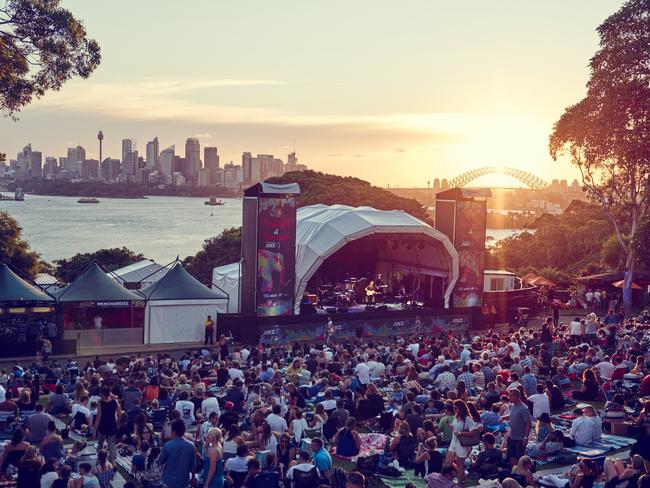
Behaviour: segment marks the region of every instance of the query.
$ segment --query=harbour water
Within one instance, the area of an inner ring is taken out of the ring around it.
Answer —
[[[27,195],[24,202],[0,201],[0,211],[6,211],[15,218],[23,229],[23,236],[29,243],[32,249],[41,254],[42,259],[49,261],[71,257],[77,253],[94,251],[99,249],[124,246],[160,263],[170,262],[178,255],[182,259],[199,251],[205,239],[215,236],[227,228],[241,226],[242,199],[223,199],[225,206],[206,206],[203,198],[167,197],[150,197],[146,199],[114,199],[102,198],[99,204],[77,204],[78,197],[62,197]],[[488,244],[521,231],[517,229],[488,229]]]
[[[24,202],[0,201],[0,210],[6,211],[15,218],[23,229],[23,236],[29,243],[32,249],[41,254],[42,258],[48,261],[70,257],[77,253],[94,251],[99,249],[124,246],[160,263],[170,262],[178,255],[182,259],[199,251],[205,239],[215,236],[227,228],[241,226],[242,199],[223,199],[225,206],[207,206],[202,198],[164,197],[150,197],[146,199],[116,199],[102,198],[98,204],[77,204],[78,197],[62,197],[27,195]]]

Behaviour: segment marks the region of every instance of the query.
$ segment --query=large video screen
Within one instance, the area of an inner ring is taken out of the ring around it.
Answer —
[[[290,196],[274,197],[261,196],[259,199],[258,216],[256,309],[258,316],[277,316],[292,315],[294,308],[296,212],[296,199]]]

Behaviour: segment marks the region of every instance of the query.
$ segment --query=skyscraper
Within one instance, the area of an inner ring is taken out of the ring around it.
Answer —
[[[151,170],[155,169],[159,169],[159,142],[156,136],[153,140],[148,142],[146,146],[146,167]]]
[[[139,166],[139,157],[138,152],[137,150],[131,151],[126,154],[124,159],[122,163],[122,173],[127,181],[133,181],[137,170]]]
[[[42,178],[42,153],[39,151],[32,151],[30,160],[29,169],[29,176],[33,178]]]
[[[219,157],[217,147],[210,147],[206,146],[204,149],[204,168],[210,171],[210,184],[217,184],[216,178],[218,174],[219,164]]]
[[[161,152],[159,156],[159,163],[161,175],[164,177],[169,177],[173,175],[174,169],[173,165],[175,156],[175,147],[176,146],[172,145]]]
[[[184,175],[191,184],[197,184],[198,180],[198,172],[201,168],[200,151],[200,143],[198,138],[187,138],[185,146],[185,160],[186,172]]]
[[[124,164],[125,161],[128,153],[133,151],[134,149],[133,141],[130,139],[123,139],[122,142],[122,163]]]
[[[252,156],[250,152],[242,152],[242,162],[243,182],[244,186],[252,184]]]
[[[82,146],[78,146],[74,148],[68,148],[67,153],[67,158],[65,164],[65,170],[73,172],[79,172],[79,163],[86,159],[86,151]]]

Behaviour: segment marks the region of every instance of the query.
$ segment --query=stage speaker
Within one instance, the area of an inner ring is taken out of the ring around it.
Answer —
[[[376,308],[374,304],[368,304],[366,307],[366,311],[372,311],[376,310]]]
[[[336,307],[325,307],[325,312],[328,314],[335,314],[337,310],[336,311]]]
[[[388,310],[388,305],[384,304],[381,304],[376,306],[376,310],[380,310],[383,311]]]
[[[346,307],[339,307],[338,309],[337,307],[337,312],[340,313],[346,313],[348,312],[348,308]]]

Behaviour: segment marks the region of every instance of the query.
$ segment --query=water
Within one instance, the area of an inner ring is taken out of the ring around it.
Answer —
[[[24,202],[0,201],[0,211],[6,211],[15,218],[23,229],[23,238],[29,242],[31,248],[48,261],[70,257],[79,252],[92,252],[102,248],[120,247],[124,246],[160,263],[170,262],[178,255],[182,259],[199,251],[205,239],[215,236],[227,228],[241,226],[242,199],[223,199],[225,206],[204,206],[205,198],[165,197],[150,197],[146,199],[115,199],[101,198],[99,204],[79,204],[76,197],[62,197],[27,195]]]
[[[79,204],[76,197],[60,197],[28,195],[24,202],[0,201],[0,211],[7,211],[16,219],[23,229],[23,237],[29,242],[32,249],[41,254],[42,259],[49,261],[66,258],[81,252],[92,252],[102,248],[120,247],[124,246],[160,263],[170,262],[178,255],[182,259],[199,251],[205,239],[215,236],[227,228],[241,226],[242,199],[224,199],[225,206],[206,206],[203,198],[167,197],[150,197],[146,199],[114,199],[102,198],[100,204]],[[488,245],[509,236],[519,233],[522,229],[487,229],[487,235],[495,240],[488,240]]]
[[[509,229],[497,229],[488,228],[486,231],[486,242],[488,246],[494,245],[497,242],[508,237],[516,235],[525,231],[525,229],[507,228]],[[529,232],[533,232],[533,230],[528,230]]]

